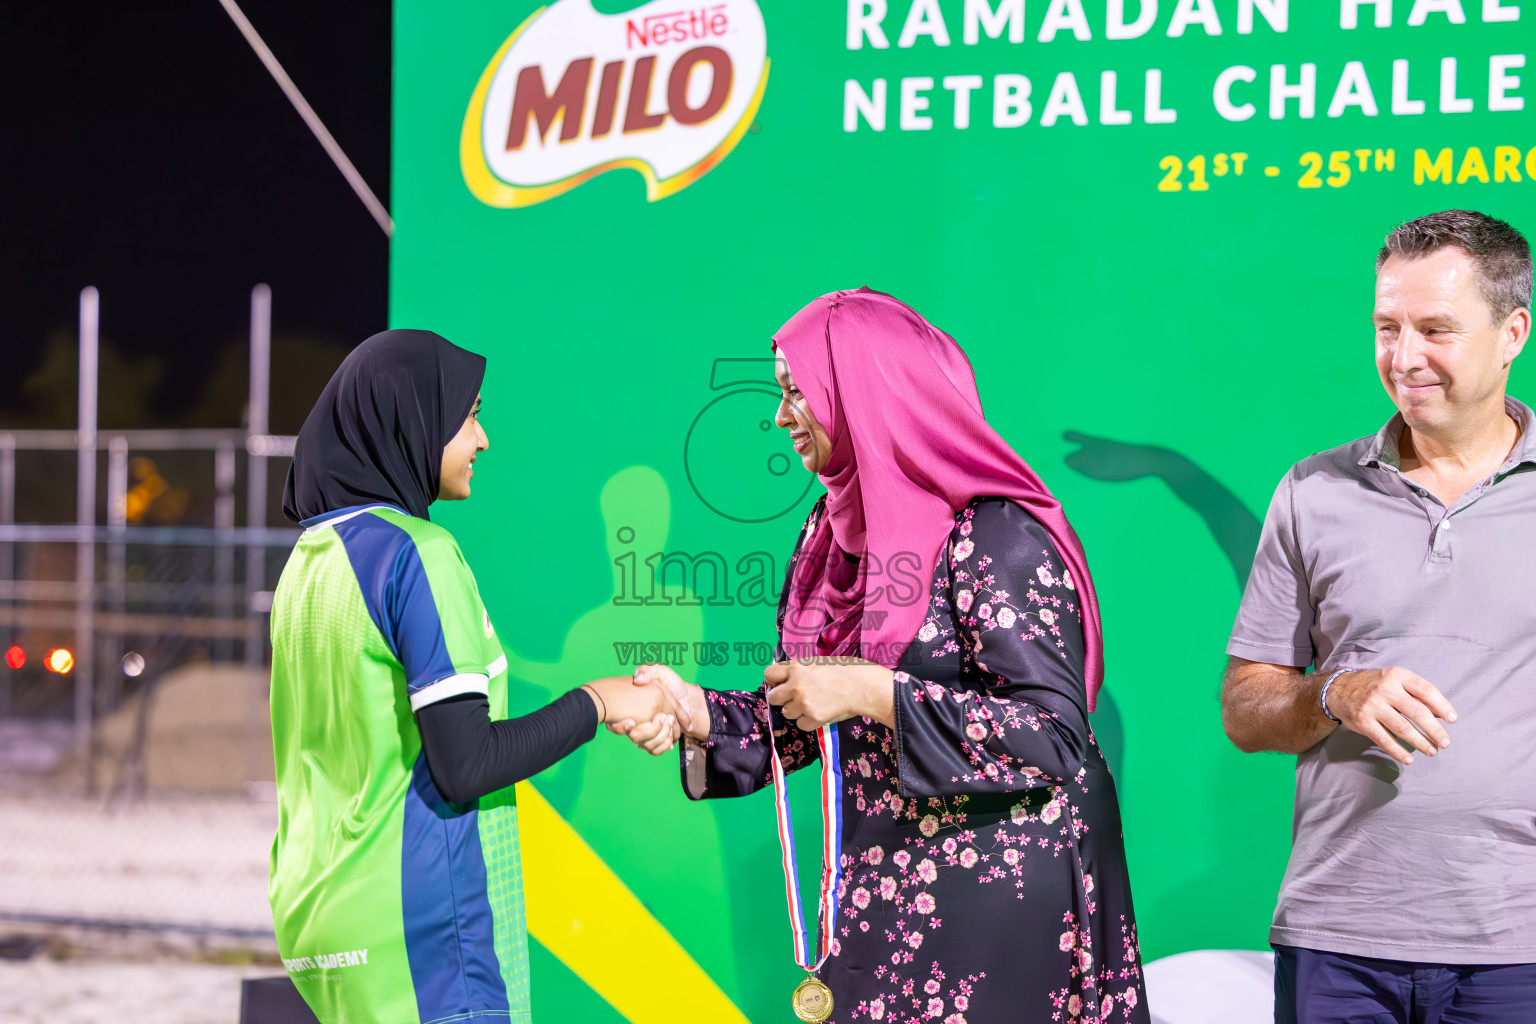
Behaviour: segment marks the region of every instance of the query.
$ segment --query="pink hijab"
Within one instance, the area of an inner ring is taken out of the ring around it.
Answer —
[[[1102,634],[1098,605],[1082,545],[1055,498],[1036,474],[985,421],[970,362],[954,340],[893,296],[865,288],[830,293],[809,303],[773,336],[801,392],[831,440],[832,453],[820,476],[827,489],[825,514],[810,525],[791,584],[783,632],[789,653],[858,655],[895,669],[926,615],[932,573],[959,511],[977,497],[1003,497],[1015,501],[1045,526],[1072,577],[1083,611],[1088,708],[1092,711],[1103,677]]]

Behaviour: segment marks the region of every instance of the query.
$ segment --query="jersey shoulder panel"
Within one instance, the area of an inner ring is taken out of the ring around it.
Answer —
[[[469,693],[486,693],[500,649],[490,639],[489,620],[473,576],[454,538],[444,527],[387,509],[378,509],[335,526],[352,559],[361,588],[380,627],[404,667],[413,710],[448,697]]]

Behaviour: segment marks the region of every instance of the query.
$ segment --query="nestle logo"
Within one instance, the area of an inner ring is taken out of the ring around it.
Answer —
[[[632,50],[635,46],[652,46],[701,40],[724,35],[730,26],[724,3],[712,7],[647,16],[638,23],[628,19],[626,26],[626,46]]]
[[[644,179],[646,201],[662,200],[697,182],[732,151],[753,121],[767,86],[769,67],[765,26],[757,0],[659,0],[612,15],[595,11],[592,0],[542,0],[546,3],[513,31],[482,72],[465,114],[458,145],[465,183],[480,202],[503,208],[519,208],[545,202],[609,171],[628,169]]]

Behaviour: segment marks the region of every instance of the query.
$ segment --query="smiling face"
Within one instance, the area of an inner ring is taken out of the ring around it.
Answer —
[[[478,394],[470,413],[456,434],[443,448],[440,473],[439,500],[463,500],[470,496],[475,461],[479,453],[488,449],[488,439],[477,418],[481,407],[481,398]]]
[[[782,396],[775,417],[775,424],[790,431],[791,444],[807,470],[819,474],[825,467],[831,455],[830,437],[811,412],[808,403],[796,386],[787,362],[782,352],[776,352],[776,379],[780,387]]]
[[[1527,311],[1517,310],[1501,324],[1493,321],[1489,305],[1480,292],[1470,257],[1461,248],[1445,247],[1418,259],[1389,258],[1378,273],[1373,319],[1376,330],[1376,361],[1382,384],[1412,430],[1431,436],[1447,437],[1464,433],[1484,418],[1501,415],[1509,365],[1524,345]]]

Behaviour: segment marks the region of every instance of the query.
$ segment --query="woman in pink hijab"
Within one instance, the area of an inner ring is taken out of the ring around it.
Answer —
[[[1148,1022],[1116,792],[1087,720],[1104,673],[1098,605],[1080,542],[1049,489],[983,417],[971,366],[954,340],[892,296],[861,289],[828,294],[807,305],[774,336],[783,399],[776,417],[808,470],[818,473],[828,492],[812,509],[791,560],[779,608],[780,654],[757,691],[714,691],[685,683],[665,666],[643,666],[636,680],[668,683],[689,727],[683,754],[683,787],[693,799],[739,796],[771,785],[769,729],[786,772],[817,764],[817,728],[832,722],[837,727],[842,832],[830,953],[816,975],[832,991],[832,1021],[925,1021],[982,1024],[999,1021]],[[632,728],[630,736],[653,751],[667,746],[669,720],[661,719]]]

